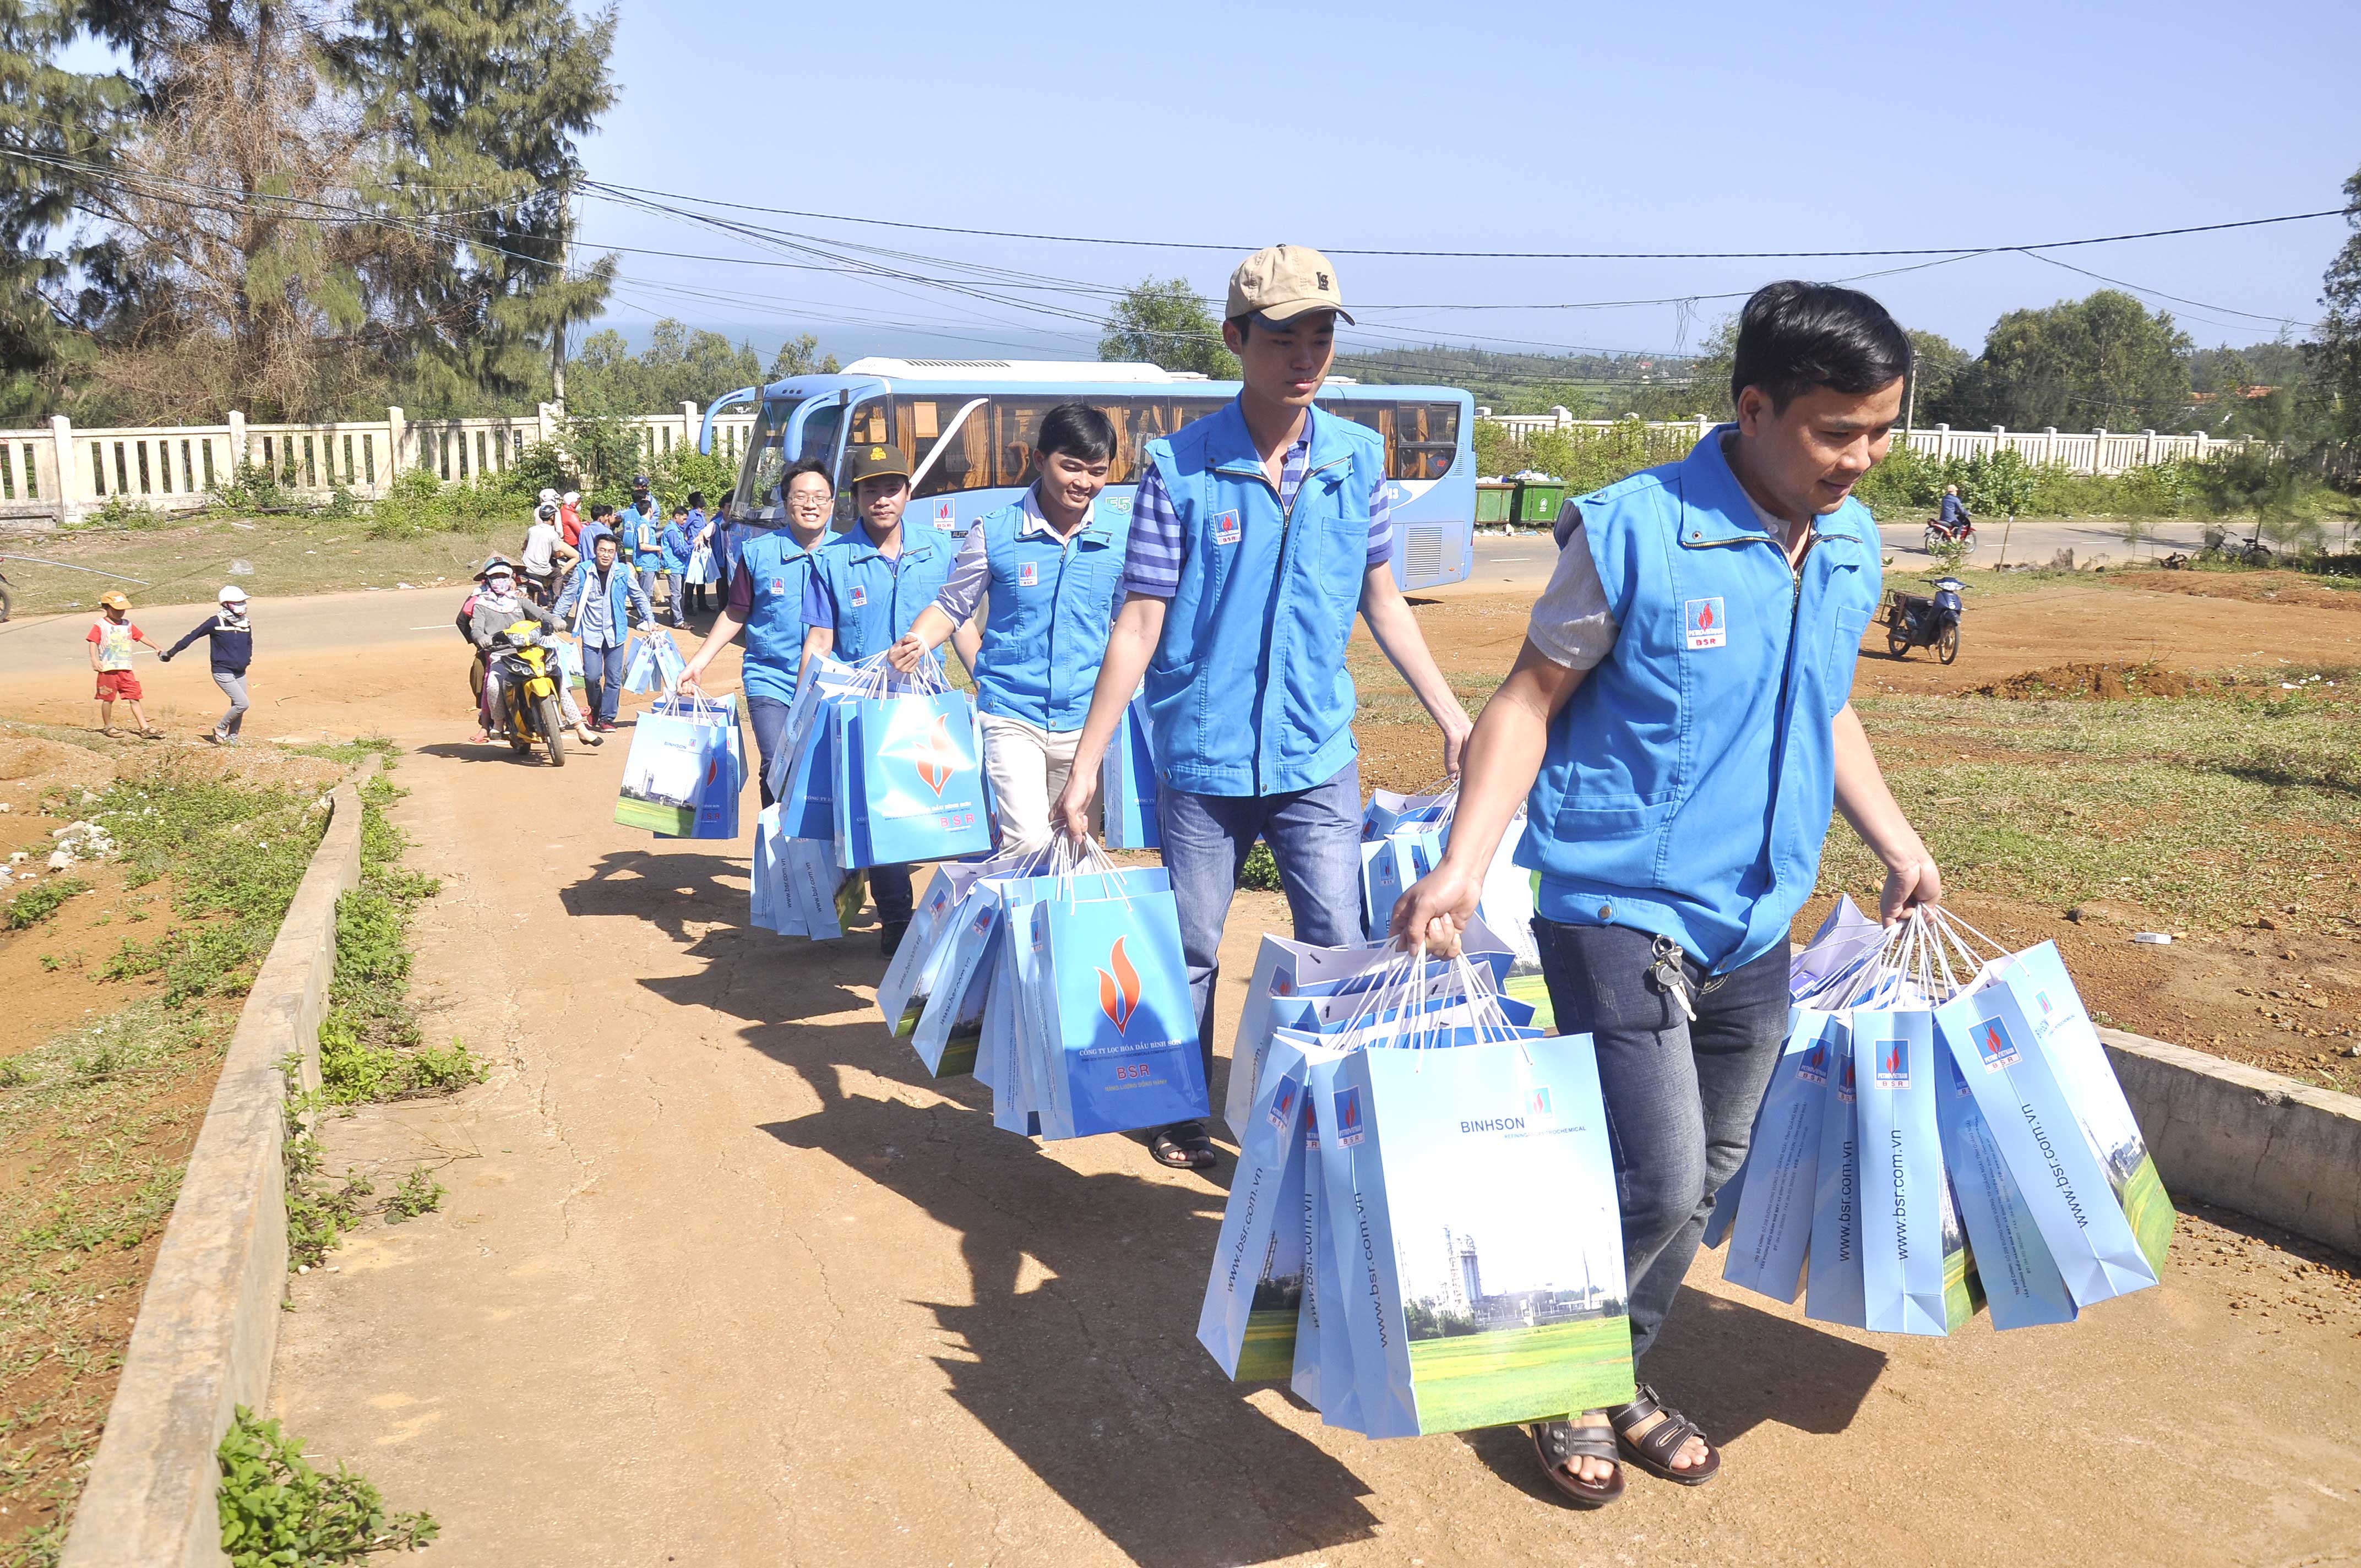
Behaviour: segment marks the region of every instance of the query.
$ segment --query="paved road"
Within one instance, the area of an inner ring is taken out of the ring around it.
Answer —
[[[390,650],[432,646],[436,633],[456,645],[453,619],[466,594],[463,587],[338,593],[284,599],[257,598],[250,602],[259,660],[298,652],[367,646]],[[0,625],[0,676],[49,674],[88,668],[84,637],[94,616],[78,611],[60,615],[19,618]],[[132,619],[151,640],[167,648],[215,609],[212,600],[173,605],[146,605],[136,601]],[[201,644],[183,656],[203,663]]]

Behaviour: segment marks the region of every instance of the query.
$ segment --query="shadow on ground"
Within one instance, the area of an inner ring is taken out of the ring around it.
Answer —
[[[959,1404],[1132,1560],[1184,1568],[1260,1562],[1368,1539],[1374,1530],[1365,1486],[1345,1465],[1250,1404],[1194,1341],[1194,1326],[1224,1199],[1209,1183],[1158,1178],[1138,1148],[1141,1173],[1079,1174],[987,1121],[988,1091],[970,1080],[936,1082],[956,1103],[924,1107],[848,1092],[842,1066],[915,1082],[922,1077],[915,1056],[873,1019],[831,1025],[759,1024],[744,1032],[750,1045],[804,1077],[822,1103],[815,1114],[763,1127],[785,1145],[827,1153],[958,1233],[975,1305],[925,1302],[957,1348],[937,1359]],[[1019,1273],[1028,1255],[1050,1277],[1020,1292]]]

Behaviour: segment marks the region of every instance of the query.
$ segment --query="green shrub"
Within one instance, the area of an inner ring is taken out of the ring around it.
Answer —
[[[390,1223],[398,1223],[438,1210],[447,1190],[433,1179],[424,1167],[417,1167],[402,1179],[388,1200],[384,1209]]]
[[[1258,839],[1250,849],[1239,873],[1237,886],[1245,889],[1273,892],[1283,891],[1283,885],[1274,859],[1267,844]]]
[[[215,488],[215,504],[220,510],[239,515],[286,510],[293,504],[281,488],[278,475],[249,458],[239,463],[226,482]]]
[[[10,898],[0,909],[0,924],[10,929],[25,929],[49,916],[69,898],[90,890],[91,884],[80,878],[66,876],[38,884]]]
[[[304,1458],[302,1442],[286,1435],[276,1420],[262,1420],[242,1405],[216,1451],[222,1477],[217,1495],[223,1550],[235,1568],[311,1568],[351,1563],[376,1552],[420,1550],[435,1539],[440,1527],[425,1513],[388,1515],[379,1490],[340,1463],[333,1475],[324,1475]]]

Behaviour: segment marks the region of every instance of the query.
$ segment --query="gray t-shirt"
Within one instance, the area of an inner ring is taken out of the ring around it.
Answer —
[[[1570,499],[1563,505],[1553,532],[1562,552],[1550,581],[1532,611],[1528,637],[1540,652],[1563,667],[1585,673],[1601,663],[1612,651],[1620,632],[1587,542],[1580,537],[1583,522],[1578,502]],[[1786,539],[1791,526],[1766,510],[1749,495],[1748,500],[1762,525],[1776,539]]]

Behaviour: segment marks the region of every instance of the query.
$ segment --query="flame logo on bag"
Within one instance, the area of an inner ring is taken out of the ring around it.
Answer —
[[[1907,1089],[1910,1083],[1907,1041],[1896,1039],[1884,1042],[1884,1051],[1879,1061],[1876,1071],[1876,1080],[1881,1087]]]
[[[1334,1097],[1334,1113],[1337,1128],[1337,1143],[1340,1147],[1349,1147],[1360,1142],[1364,1133],[1358,1086],[1336,1091]]]
[[[916,772],[938,799],[941,797],[950,779],[966,759],[948,732],[948,715],[937,714],[914,763]]]
[[[1840,1101],[1850,1103],[1856,1099],[1855,1064],[1852,1058],[1848,1057],[1843,1066],[1839,1080],[1839,1093]]]
[[[1974,1038],[1981,1060],[1988,1071],[1996,1071],[2018,1060],[2018,1053],[2010,1036],[1997,1018],[1984,1020],[1974,1032]]]
[[[1804,1054],[1797,1066],[1798,1076],[1808,1082],[1825,1082],[1828,1052],[1825,1041],[1816,1043]]]
[[[1115,1025],[1120,1036],[1127,1031],[1128,1022],[1136,1014],[1141,996],[1141,981],[1126,950],[1127,938],[1118,937],[1111,949],[1110,969],[1097,969],[1102,1011]]]
[[[1551,1091],[1546,1087],[1536,1087],[1531,1091],[1528,1097],[1527,1114],[1537,1120],[1546,1120],[1552,1116]]]

